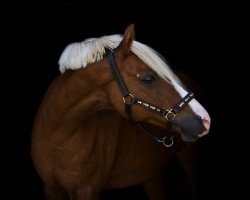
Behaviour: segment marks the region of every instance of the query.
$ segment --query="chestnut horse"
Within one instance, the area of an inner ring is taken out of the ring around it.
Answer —
[[[92,38],[80,43],[72,43],[64,50],[59,61],[61,74],[50,86],[41,104],[35,120],[32,136],[32,157],[34,165],[44,184],[46,198],[54,200],[60,199],[87,200],[97,199],[101,190],[105,189],[120,188],[143,183],[150,199],[164,199],[164,192],[160,184],[161,174],[176,150],[182,160],[188,159],[182,151],[184,142],[192,142],[208,133],[210,124],[210,117],[204,108],[197,102],[167,65],[159,54],[149,47],[134,40],[134,26],[130,25],[126,30],[123,37],[119,35],[106,36],[96,39]],[[141,126],[154,129],[158,134],[148,131],[148,136],[137,124]]]

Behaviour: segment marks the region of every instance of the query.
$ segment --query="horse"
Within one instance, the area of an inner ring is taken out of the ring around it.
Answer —
[[[45,197],[49,200],[65,200],[69,199],[78,200],[82,199],[89,200],[97,199],[100,192],[105,189],[121,188],[140,184],[144,185],[149,199],[165,199],[164,190],[161,186],[161,175],[176,149],[184,161],[186,158],[181,149],[187,143],[193,143],[199,138],[208,134],[211,120],[209,114],[194,97],[193,93],[189,91],[157,52],[148,46],[135,40],[134,24],[126,28],[124,35],[113,35],[87,39],[82,42],[69,44],[63,52],[59,60],[61,74],[55,79],[48,89],[37,112],[34,122],[32,134],[31,156],[35,167],[44,184]]]

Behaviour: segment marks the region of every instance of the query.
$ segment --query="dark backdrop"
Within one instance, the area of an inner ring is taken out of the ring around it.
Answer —
[[[7,169],[3,174],[6,178],[7,194],[11,200],[17,195],[25,199],[41,199],[42,193],[42,185],[32,165],[30,154],[30,139],[33,120],[39,104],[47,88],[54,78],[59,74],[57,62],[62,51],[66,45],[72,42],[81,41],[89,37],[99,37],[103,35],[118,33],[123,33],[127,25],[135,23],[136,39],[154,48],[163,55],[173,68],[181,71],[192,77],[202,89],[203,97],[199,100],[206,107],[212,118],[211,134],[198,141],[198,185],[201,199],[224,198],[235,194],[234,171],[232,167],[238,156],[232,147],[234,145],[233,128],[227,118],[230,98],[228,98],[230,83],[227,72],[230,71],[224,62],[225,58],[223,54],[227,41],[224,29],[226,22],[221,18],[213,18],[210,12],[203,13],[203,9],[199,12],[183,14],[177,7],[176,11],[169,14],[170,8],[163,9],[159,4],[156,11],[155,7],[151,8],[155,13],[150,12],[150,4],[148,9],[141,8],[137,11],[127,9],[114,11],[111,7],[109,12],[105,12],[103,7],[93,9],[93,5],[81,3],[63,3],[51,5],[23,3],[20,7],[16,5],[10,7],[6,20],[7,34],[11,39],[7,41],[10,48],[7,53],[8,62],[11,63],[5,76],[10,77],[11,84],[5,83],[7,87],[5,94],[9,97],[7,101],[12,105],[6,106],[8,122],[8,140],[12,143],[3,142],[4,153],[8,161],[5,165]],[[115,199],[127,196],[127,200],[140,195],[144,195],[140,187],[115,192]],[[4,152],[11,152],[11,157]],[[7,18],[11,15],[15,18]]]

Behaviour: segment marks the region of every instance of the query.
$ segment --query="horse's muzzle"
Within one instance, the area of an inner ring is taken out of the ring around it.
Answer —
[[[187,116],[183,118],[179,121],[179,125],[182,139],[187,142],[192,142],[198,139],[203,134],[207,132],[208,130],[206,127],[206,123],[209,123],[203,119],[199,116],[195,114],[191,116],[193,117],[187,117]]]

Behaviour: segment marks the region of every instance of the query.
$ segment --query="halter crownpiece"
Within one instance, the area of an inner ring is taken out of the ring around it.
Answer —
[[[169,147],[173,145],[173,137],[171,129],[172,127],[173,122],[178,112],[182,110],[194,97],[194,94],[189,92],[185,97],[180,100],[177,104],[170,109],[165,109],[158,107],[153,104],[144,101],[140,99],[133,96],[129,91],[117,67],[113,53],[110,49],[104,49],[107,53],[107,58],[113,74],[118,84],[120,90],[122,94],[122,99],[124,103],[125,107],[125,112],[129,119],[130,119],[136,123],[148,134],[155,140],[158,142],[162,143],[164,146]],[[166,136],[162,137],[160,137],[156,134],[147,129],[141,122],[138,122],[132,119],[132,105],[134,105],[135,104],[155,112],[159,114],[166,120],[167,124],[167,132]]]

